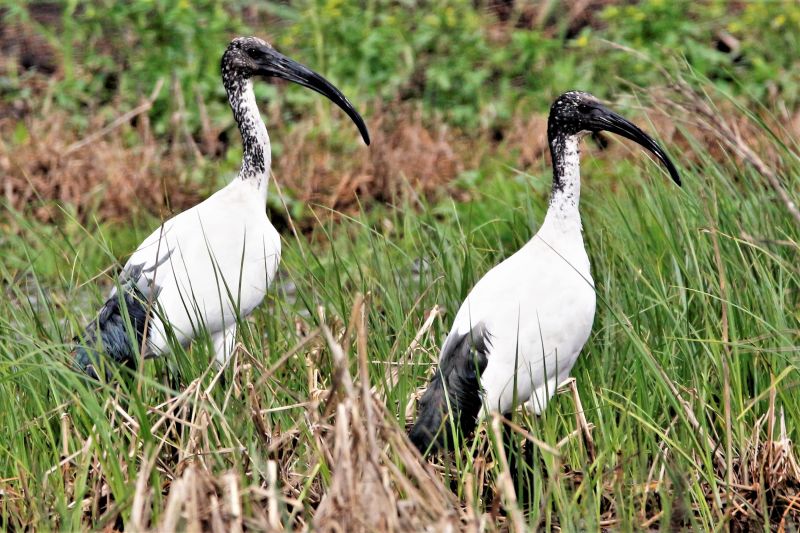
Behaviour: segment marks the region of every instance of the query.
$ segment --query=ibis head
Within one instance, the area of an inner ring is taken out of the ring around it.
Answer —
[[[256,37],[238,37],[231,42],[223,56],[222,61],[223,78],[239,76],[249,78],[256,75],[279,78],[295,83],[324,95],[338,106],[351,118],[358,128],[366,144],[370,144],[369,132],[362,118],[347,98],[331,83],[322,76],[309,68],[279,53],[268,43]]]
[[[673,181],[680,186],[681,182],[677,169],[661,147],[648,135],[638,127],[626,119],[602,105],[600,101],[591,94],[577,91],[571,91],[563,94],[555,100],[551,107],[548,123],[548,136],[551,143],[559,136],[579,135],[583,133],[594,133],[604,131],[620,135],[637,143],[648,150],[665,165]]]

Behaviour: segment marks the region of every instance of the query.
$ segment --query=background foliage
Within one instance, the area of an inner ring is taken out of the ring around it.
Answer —
[[[251,3],[232,1],[29,2],[0,3],[0,163],[4,194],[0,241],[0,394],[13,407],[0,413],[0,525],[5,528],[148,528],[197,525],[214,530],[320,527],[411,529],[451,526],[488,529],[534,525],[550,529],[717,527],[778,529],[797,527],[800,469],[793,455],[800,414],[797,396],[800,336],[800,223],[788,204],[800,198],[800,94],[798,90],[800,7],[796,2],[591,1],[587,2],[329,0]],[[574,372],[597,448],[594,457],[577,436],[574,405],[562,394],[539,420],[515,414],[530,442],[503,448],[487,422],[475,441],[425,467],[400,436],[455,310],[479,276],[528,240],[543,218],[550,177],[544,133],[547,108],[555,95],[572,88],[590,90],[658,136],[680,166],[686,187],[678,192],[639,152],[601,135],[585,142],[582,215],[600,303],[593,334]],[[208,346],[203,341],[103,386],[84,381],[69,370],[69,339],[91,318],[122,261],[161,219],[196,202],[229,180],[240,164],[241,144],[219,80],[219,58],[231,36],[256,34],[336,83],[364,114],[375,140],[368,150],[339,111],[310,91],[275,83],[255,84],[273,143],[275,177],[268,212],[284,238],[284,260],[274,291],[243,329],[238,357],[220,380],[208,366]],[[375,396],[355,394],[365,382]],[[503,481],[512,469],[514,492]]]

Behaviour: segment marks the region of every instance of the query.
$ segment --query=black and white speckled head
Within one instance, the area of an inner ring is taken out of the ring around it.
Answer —
[[[236,113],[237,96],[246,90],[248,80],[254,76],[274,77],[284,79],[315,91],[327,97],[344,111],[357,126],[366,144],[370,143],[368,130],[362,118],[345,96],[333,85],[316,72],[279,53],[268,43],[258,37],[237,37],[231,41],[222,57],[221,66],[223,82]]]
[[[559,139],[574,136],[580,136],[586,133],[605,131],[623,136],[641,145],[655,155],[667,168],[672,179],[680,186],[680,177],[674,165],[660,146],[649,136],[634,124],[607,108],[595,97],[589,93],[577,91],[569,91],[558,97],[551,106],[548,122],[548,137],[552,151],[559,143]]]
[[[588,93],[577,91],[569,91],[559,96],[551,105],[548,121],[548,135],[550,139],[560,135],[568,136],[585,134],[592,131],[587,122],[593,108],[601,104],[594,96]]]
[[[223,55],[221,65],[223,80],[227,80],[242,77],[248,78],[253,76],[258,68],[258,61],[259,57],[264,55],[263,49],[272,49],[271,45],[262,39],[255,37],[237,37],[231,41]]]

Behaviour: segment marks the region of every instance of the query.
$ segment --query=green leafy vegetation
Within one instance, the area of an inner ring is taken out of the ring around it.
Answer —
[[[432,3],[373,0],[365,5],[349,2],[305,0],[288,5],[276,3],[249,9],[227,0],[205,0],[201,2],[67,2],[60,15],[46,25],[32,23],[56,49],[63,75],[56,92],[59,104],[73,111],[101,106],[122,98],[133,104],[150,91],[159,78],[176,79],[187,103],[199,98],[212,105],[215,119],[229,120],[217,74],[221,45],[233,34],[252,33],[269,37],[278,48],[300,57],[359,99],[417,99],[455,125],[471,128],[509,119],[524,101],[524,110],[541,109],[566,87],[591,87],[599,96],[608,97],[630,84],[646,86],[663,82],[648,61],[665,62],[681,56],[693,69],[724,87],[761,98],[778,95],[791,106],[799,99],[794,70],[800,25],[800,7],[789,1],[744,3],[647,0],[628,5],[613,3],[565,16],[555,2],[537,8],[520,4],[499,17],[489,7],[459,0]],[[164,91],[150,115],[161,135],[167,130],[176,95]],[[315,97],[298,89],[279,96],[282,110],[306,111]],[[24,3],[15,3],[5,14],[6,23],[33,22]],[[607,41],[638,51],[635,55],[606,45]],[[188,118],[193,132],[201,127],[196,113]]]

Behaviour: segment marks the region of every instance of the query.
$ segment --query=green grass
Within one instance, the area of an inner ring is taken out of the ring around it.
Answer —
[[[330,344],[316,334],[321,314],[346,353],[355,352],[358,336],[345,333],[358,294],[366,295],[366,349],[370,381],[394,422],[402,428],[411,393],[425,384],[439,346],[461,301],[480,276],[533,235],[544,216],[550,173],[522,174],[509,171],[484,181],[472,201],[373,208],[357,216],[320,219],[311,235],[285,234],[281,273],[268,298],[241,331],[237,368],[216,379],[208,343],[201,341],[105,386],[84,380],[69,369],[69,340],[100,304],[117,260],[129,253],[155,222],[147,219],[131,228],[98,223],[85,228],[67,218],[58,228],[35,223],[22,214],[10,213],[3,221],[0,270],[6,295],[0,303],[0,395],[7,405],[0,413],[0,515],[5,528],[73,529],[157,523],[165,517],[169,492],[190,464],[202,465],[214,480],[231,470],[244,488],[244,523],[256,527],[276,518],[288,528],[310,523],[320,498],[335,482],[340,465],[331,454],[334,417],[322,412],[335,369]],[[680,524],[712,530],[733,522],[776,528],[799,480],[776,482],[753,440],[778,441],[781,421],[792,438],[800,425],[800,260],[800,230],[761,175],[739,162],[715,161],[696,143],[697,164],[681,167],[685,188],[677,189],[654,163],[599,165],[585,156],[582,214],[599,304],[592,334],[573,372],[598,453],[592,462],[579,437],[558,443],[576,429],[575,408],[568,395],[559,395],[540,418],[517,414],[515,419],[546,447],[529,446],[526,461],[516,461],[518,497],[527,523],[561,530],[592,529],[608,525],[635,531],[649,521],[665,529]],[[442,478],[464,507],[489,513],[491,494],[508,497],[494,482],[502,474],[496,440],[481,432],[478,439],[439,461]],[[796,148],[773,140],[777,168],[796,198],[800,161]],[[431,308],[444,308],[407,363],[396,367],[397,383],[386,380],[388,363],[402,360]],[[277,483],[279,516],[265,519],[266,495]],[[389,460],[406,472],[409,458],[383,443]],[[188,395],[188,401],[158,423],[169,406],[154,407]],[[408,490],[393,484],[398,497],[409,498]],[[277,482],[270,473],[271,460],[279,465]],[[141,475],[148,499],[136,487]],[[352,356],[351,373],[362,377]],[[728,502],[730,492],[741,512]]]

